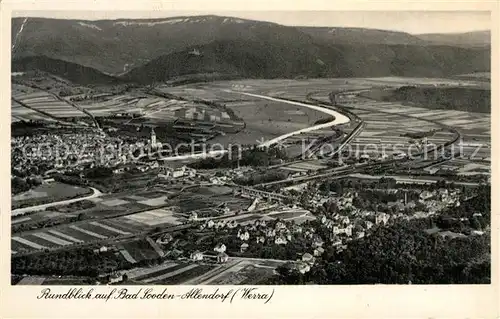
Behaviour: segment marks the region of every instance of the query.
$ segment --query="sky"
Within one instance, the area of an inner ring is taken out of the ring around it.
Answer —
[[[490,12],[484,11],[219,11],[215,12],[211,11],[198,12],[188,11],[78,11],[31,11],[13,12],[12,16],[58,18],[90,20],[111,19],[128,19],[165,18],[177,16],[210,15],[231,16],[240,18],[273,22],[285,25],[304,26],[349,27],[354,27],[401,31],[413,34],[430,33],[453,33],[491,29],[491,19]]]

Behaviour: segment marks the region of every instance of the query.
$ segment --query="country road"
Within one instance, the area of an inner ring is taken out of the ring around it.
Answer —
[[[102,195],[103,193],[96,189],[97,188],[89,187],[93,190],[93,194],[83,197],[75,198],[61,201],[44,204],[35,206],[25,207],[12,210],[11,215],[15,216],[31,212],[42,210],[50,207],[69,204],[81,201],[98,197]]]

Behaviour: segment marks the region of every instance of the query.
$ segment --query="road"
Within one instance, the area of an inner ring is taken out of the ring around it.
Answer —
[[[333,126],[347,123],[351,120],[348,117],[334,110],[326,108],[321,106],[315,105],[294,101],[262,95],[244,92],[235,91],[227,90],[223,90],[230,93],[236,93],[253,97],[294,105],[308,108],[325,113],[334,117],[334,120],[330,122],[316,125],[295,131],[282,135],[272,139],[260,144],[261,147],[268,147],[281,141],[292,136],[298,135],[300,134],[332,127]]]
[[[92,189],[93,193],[93,194],[83,197],[75,198],[61,201],[44,204],[35,206],[25,207],[13,210],[12,211],[10,215],[15,216],[31,212],[43,210],[47,208],[60,205],[64,205],[73,203],[98,197],[102,195],[102,193],[98,190],[96,188],[90,187]]]

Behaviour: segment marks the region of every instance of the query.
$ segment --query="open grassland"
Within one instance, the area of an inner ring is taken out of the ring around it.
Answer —
[[[44,184],[25,192],[12,196],[12,207],[19,208],[38,205],[70,199],[92,194],[92,190],[88,188],[65,184],[57,182],[46,184]]]
[[[476,112],[481,113],[491,113],[491,92],[489,88],[478,88],[474,87],[470,88],[460,87],[440,87],[428,86],[424,87],[408,86],[403,86],[399,88],[391,90],[384,90],[376,89],[363,93],[361,95],[372,99],[389,102],[400,102],[428,108]]]

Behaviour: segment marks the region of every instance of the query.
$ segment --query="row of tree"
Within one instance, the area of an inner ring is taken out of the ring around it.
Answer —
[[[38,186],[42,184],[42,179],[39,177],[33,177],[23,178],[16,176],[14,176],[11,180],[11,193],[14,195],[27,191]]]

